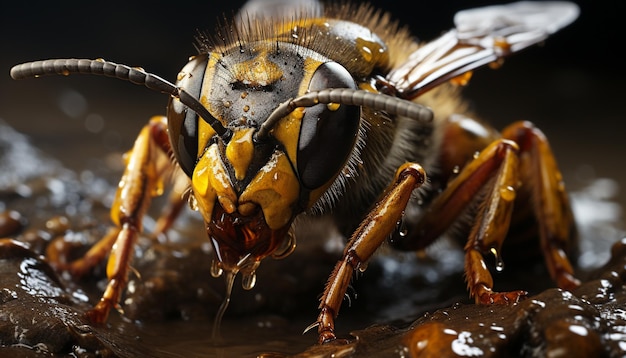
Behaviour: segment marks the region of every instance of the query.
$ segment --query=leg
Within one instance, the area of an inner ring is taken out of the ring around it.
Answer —
[[[367,216],[353,235],[345,248],[342,259],[338,262],[328,281],[319,307],[320,313],[316,322],[307,328],[307,330],[317,325],[320,343],[327,342],[335,339],[334,322],[354,271],[369,260],[373,254],[395,229],[398,221],[402,215],[413,190],[425,182],[425,174],[422,168],[416,164],[408,163],[397,170],[395,182],[390,189]]]
[[[485,199],[481,204],[467,242],[465,246],[465,272],[469,291],[478,303],[500,303],[515,302],[527,294],[523,291],[499,292],[493,292],[493,279],[483,259],[483,253],[489,251],[496,257],[498,270],[502,268],[502,263],[500,255],[502,244],[507,234],[510,223],[517,187],[518,177],[518,165],[517,148],[511,141],[501,140],[486,148],[479,157],[484,156],[484,160],[493,161],[496,166],[492,169],[495,179],[487,191]]]
[[[483,260],[483,253],[493,253],[501,269],[500,249],[509,228],[516,191],[521,190],[530,191],[535,215],[539,223],[541,246],[551,275],[560,287],[570,289],[578,285],[578,281],[573,276],[573,270],[564,252],[570,237],[573,219],[554,158],[545,138],[540,131],[527,122],[519,122],[508,127],[503,133],[504,139],[495,141],[465,166],[459,174],[431,204],[416,224],[409,226],[409,234],[404,236],[395,235],[392,242],[395,247],[405,250],[419,250],[429,245],[449,228],[470,203],[481,197],[473,226],[465,246],[466,256],[465,270],[470,292],[478,303],[504,303],[517,300],[526,293],[520,291],[498,293],[493,291],[493,279]]]
[[[443,234],[469,206],[476,205],[478,210],[465,246],[465,272],[470,293],[479,303],[504,303],[517,300],[526,294],[524,291],[502,292],[494,292],[492,276],[484,262],[483,253],[493,253],[499,261],[500,249],[508,231],[518,184],[518,146],[513,141],[501,139],[493,142],[480,152],[478,156],[467,164],[430,205],[416,224],[410,227],[408,235],[403,237],[396,235],[393,242],[394,246],[406,250],[416,250],[427,246]]]
[[[126,285],[135,242],[142,229],[142,221],[152,196],[159,194],[162,190],[164,176],[172,167],[168,154],[170,149],[167,134],[167,124],[164,117],[154,118],[142,129],[132,149],[126,156],[127,165],[116,194],[111,211],[111,217],[116,226],[98,243],[87,252],[82,259],[70,263],[67,269],[75,273],[85,273],[109,254],[106,270],[109,281],[106,289],[100,300],[93,309],[88,312],[88,317],[95,323],[100,323],[106,321],[111,308],[117,307],[122,293]]]
[[[571,290],[579,286],[581,282],[573,276],[573,268],[565,253],[572,239],[575,223],[569,202],[556,161],[546,138],[541,131],[529,122],[517,122],[506,128],[503,132],[504,137],[515,141],[520,146],[521,172],[524,176],[522,183],[523,189],[531,192],[533,209],[539,225],[539,234],[542,250],[548,270],[552,278],[560,288]]]
[[[111,217],[117,227],[118,234],[110,251],[106,270],[109,281],[106,289],[100,300],[93,309],[88,312],[88,316],[93,322],[100,323],[106,320],[111,309],[118,306],[121,295],[126,285],[134,246],[137,236],[142,231],[142,220],[149,205],[152,196],[161,194],[163,186],[163,178],[168,170],[171,170],[170,160],[167,154],[170,151],[166,120],[162,117],[155,117],[142,129],[132,149],[127,155],[127,165],[119,186],[112,206]],[[84,259],[88,262],[92,262],[99,257],[92,258],[88,256],[91,250]],[[98,250],[97,256],[106,254],[105,250]]]
[[[154,237],[158,237],[168,231],[187,203],[188,193],[189,195],[188,189],[190,186],[189,179],[185,174],[180,171],[175,172],[176,177],[170,194],[168,203],[156,223],[153,235]]]

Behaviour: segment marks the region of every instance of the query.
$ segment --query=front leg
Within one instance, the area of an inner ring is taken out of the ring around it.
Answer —
[[[118,187],[117,193],[111,209],[111,217],[116,226],[100,241],[95,245],[80,259],[70,263],[66,269],[73,273],[78,274],[86,272],[109,255],[106,271],[109,282],[99,302],[87,314],[89,319],[95,323],[102,323],[106,320],[111,309],[118,307],[121,295],[126,286],[131,262],[133,255],[133,248],[139,234],[142,230],[142,220],[153,196],[160,194],[163,189],[163,179],[172,168],[172,163],[169,157],[170,146],[167,134],[167,123],[165,117],[155,117],[143,128],[135,142],[133,148],[126,156],[126,168]]]
[[[398,222],[401,218],[413,191],[424,183],[426,176],[421,166],[411,163],[406,163],[397,170],[395,182],[364,220],[352,236],[344,250],[343,257],[336,265],[328,281],[319,306],[320,313],[316,322],[306,330],[318,326],[319,342],[324,343],[335,339],[334,326],[334,320],[338,314],[343,299],[354,271],[369,260],[374,253],[396,228]]]

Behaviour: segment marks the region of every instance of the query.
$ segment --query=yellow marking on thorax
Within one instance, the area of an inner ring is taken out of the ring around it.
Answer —
[[[355,45],[357,50],[362,57],[362,59],[371,64],[380,66],[385,65],[389,62],[389,56],[388,52],[384,46],[380,42],[372,41],[359,37],[355,39]]]

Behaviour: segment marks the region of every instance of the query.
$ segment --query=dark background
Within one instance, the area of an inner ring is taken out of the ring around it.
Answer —
[[[217,2],[213,1],[132,2],[121,3],[94,1],[2,2],[0,9],[0,119],[30,136],[38,147],[73,168],[81,169],[89,166],[91,158],[128,150],[140,128],[152,114],[163,114],[167,101],[165,96],[116,80],[80,76],[20,81],[10,80],[9,70],[12,65],[25,61],[63,57],[101,58],[140,67],[173,81],[178,71],[195,52],[192,42],[196,29],[213,29],[217,18],[223,13],[230,14],[240,7],[242,1]],[[624,130],[624,55],[624,20],[626,3],[620,0],[589,1],[577,1],[581,8],[581,15],[577,22],[550,38],[544,46],[532,48],[509,59],[500,70],[479,70],[465,91],[478,111],[499,128],[517,119],[531,120],[541,127],[550,139],[568,184],[575,186],[591,177],[608,177],[626,185]],[[411,9],[398,1],[371,1],[375,6],[389,10],[401,23],[409,25],[418,37],[426,40],[451,27],[453,14],[460,9],[493,3],[498,1],[413,1]],[[79,91],[87,102],[86,112],[73,119],[59,109],[57,98],[68,91]],[[82,120],[90,113],[96,113],[104,120],[102,129],[95,132],[86,130]],[[626,203],[622,192],[618,199]]]

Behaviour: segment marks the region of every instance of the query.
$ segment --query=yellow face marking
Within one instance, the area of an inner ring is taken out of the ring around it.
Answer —
[[[251,86],[266,86],[279,80],[284,76],[280,68],[273,62],[267,59],[267,53],[263,52],[253,59],[239,63],[233,65],[233,73],[238,81]]]
[[[226,148],[226,156],[232,165],[235,172],[235,178],[238,180],[244,180],[248,167],[252,160],[254,152],[254,145],[252,141],[252,135],[254,131],[254,128],[242,128],[234,131],[233,136]]]
[[[198,151],[197,156],[200,157],[205,150],[206,146],[210,139],[216,135],[216,134],[213,128],[203,120],[199,118],[198,125]]]
[[[279,142],[282,143],[291,162],[296,166],[297,161],[297,149],[300,130],[302,117],[303,117],[305,109],[303,108],[297,108],[287,116],[280,120],[280,121],[274,128],[272,132],[273,137]]]
[[[304,76],[301,82],[299,90],[299,95],[305,94],[309,90],[309,86],[311,79],[313,75],[317,69],[323,62],[317,60],[310,57],[306,57],[304,63]]]
[[[199,118],[198,125],[198,150],[197,157],[200,158],[211,138],[216,135],[214,129],[203,120]],[[215,67],[218,59],[212,54],[208,59],[207,69],[205,70],[204,79],[204,83],[211,83],[213,77],[215,72]],[[211,104],[208,100],[208,95],[206,88],[211,86],[204,86],[199,100],[203,106],[212,112],[212,108]]]
[[[192,187],[198,207],[205,219],[211,218],[214,205],[216,198],[227,213],[233,213],[236,209],[237,197],[232,187],[226,171],[222,163],[218,150],[217,145],[213,143],[202,156],[196,166],[192,178]]]
[[[268,162],[259,172],[241,195],[239,201],[241,204],[240,213],[245,214],[242,209],[246,211],[250,207],[245,203],[252,202],[258,204],[262,209],[266,222],[270,228],[276,230],[281,228],[288,224],[292,219],[294,206],[298,199],[299,193],[299,183],[297,178],[285,153],[276,151]]]

